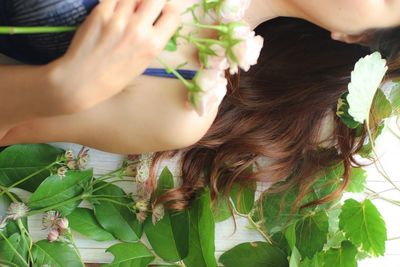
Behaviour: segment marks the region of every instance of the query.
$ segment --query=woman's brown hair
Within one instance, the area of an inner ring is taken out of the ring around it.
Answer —
[[[210,187],[212,199],[222,194],[228,197],[234,182],[244,186],[253,180],[274,183],[288,179],[287,186],[298,186],[300,192],[297,203],[299,204],[301,199],[318,176],[319,171],[339,163],[344,164],[343,182],[337,191],[326,197],[310,204],[331,200],[340,194],[349,182],[351,166],[360,166],[352,156],[362,147],[366,135],[364,131],[356,137],[356,130],[347,128],[335,114],[339,97],[345,91],[350,80],[350,74],[356,62],[362,57],[370,53],[370,49],[354,44],[347,44],[332,40],[328,32],[310,23],[298,19],[280,18],[261,24],[255,31],[265,38],[265,44],[258,62],[249,72],[229,77],[230,83],[227,95],[221,105],[217,118],[205,136],[195,145],[179,151],[157,153],[153,165],[161,158],[181,151],[181,159],[182,185],[167,192],[157,200],[174,210],[181,210],[189,206],[197,191],[207,185]],[[333,127],[326,140],[320,140],[323,120],[329,118]],[[269,164],[263,165],[257,164],[259,158],[269,159]],[[253,164],[257,166],[254,173],[247,171]],[[336,149],[321,148],[323,141],[331,147]]]

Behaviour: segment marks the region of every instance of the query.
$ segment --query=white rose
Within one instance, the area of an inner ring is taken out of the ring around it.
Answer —
[[[227,70],[225,69],[229,68],[229,64],[228,60],[226,56],[226,49],[220,45],[216,44],[214,44],[209,47],[214,51],[215,55],[209,55],[207,59],[207,68],[214,69],[223,70]]]
[[[245,25],[234,27],[233,34],[232,38],[242,40],[242,41],[236,44],[232,47],[232,51],[235,57],[236,58],[230,58],[230,73],[233,74],[237,73],[239,67],[245,71],[248,71],[251,66],[256,64],[260,55],[264,40],[261,36],[256,36],[254,31],[252,31],[248,25],[244,24]]]
[[[220,5],[219,8],[219,13],[222,22],[233,22],[242,20],[244,16],[245,12],[248,8],[251,0],[223,0]]]
[[[216,108],[222,101],[227,91],[227,80],[224,76],[224,72],[220,70],[216,69],[206,69],[199,71],[194,80],[196,86],[200,88],[202,91],[198,93],[197,98],[196,104],[197,104],[195,108],[198,114],[201,116],[207,112]]]

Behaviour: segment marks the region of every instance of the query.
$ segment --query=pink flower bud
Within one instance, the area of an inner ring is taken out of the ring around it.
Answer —
[[[67,150],[65,153],[65,157],[67,161],[70,161],[74,159],[74,154],[72,150]]]
[[[200,117],[204,115],[204,114],[213,110],[221,103],[227,91],[227,86],[228,82],[224,75],[223,71],[216,69],[203,69],[197,73],[194,79],[195,85],[200,88],[201,92],[195,94],[197,95],[190,95],[190,98],[195,97],[195,108]]]
[[[73,170],[77,169],[76,168],[76,164],[77,165],[75,160],[72,160],[68,161],[67,165],[68,169]]]
[[[67,171],[68,171],[66,167],[62,166],[64,167],[60,167],[57,171],[58,176],[62,177],[62,178],[66,176]]]
[[[59,235],[59,233],[57,229],[52,229],[49,233],[47,239],[51,242],[56,241],[58,239]]]
[[[157,204],[154,208],[153,206],[152,215],[152,221],[153,225],[154,225],[163,218],[165,213],[163,204]]]
[[[64,230],[68,229],[69,223],[68,219],[64,217],[65,218],[61,218],[58,222],[58,225],[60,229]]]
[[[216,55],[209,55],[207,58],[207,63],[206,67],[212,69],[223,70],[227,70],[225,69],[229,68],[229,64],[228,60],[226,56],[226,49],[220,45],[216,44],[212,44],[209,48],[213,50],[215,54]]]
[[[147,216],[147,212],[145,211],[141,211],[137,213],[136,212],[136,217],[140,224],[141,223],[142,223],[146,220]]]

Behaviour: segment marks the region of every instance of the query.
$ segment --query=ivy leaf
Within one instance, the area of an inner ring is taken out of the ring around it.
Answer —
[[[316,253],[312,259],[306,258],[300,262],[300,267],[320,267],[324,266],[324,258],[323,253]]]
[[[47,166],[56,161],[57,157],[65,152],[61,149],[44,144],[31,144],[29,145],[15,145],[5,148],[0,154],[0,184],[7,187],[36,172],[43,169]],[[32,193],[39,185],[42,181],[50,175],[49,170],[43,170],[42,172],[34,176],[27,181],[17,186]]]
[[[76,252],[74,248],[66,243],[58,242],[53,242],[51,243],[46,240],[42,240],[37,242],[33,245],[32,251],[32,255],[34,263],[34,266],[39,266],[48,265],[54,267],[85,267],[81,260],[79,256]]]
[[[88,170],[84,171],[68,171],[65,177],[61,177],[56,174],[49,177],[45,180],[42,183],[36,190],[29,199],[28,204],[29,208],[33,210],[35,209],[39,209],[61,203],[70,199],[77,196],[83,192],[83,184],[87,182],[92,178],[93,174],[93,170]],[[80,203],[75,201],[66,205],[61,206],[54,209],[61,211],[65,217],[67,215]]]
[[[342,93],[338,100],[337,109],[336,115],[337,115],[346,126],[352,129],[354,129],[360,126],[360,123],[355,121],[348,111],[349,109],[349,105],[346,98],[349,93],[349,92],[345,91],[347,92]]]
[[[322,250],[327,240],[327,236],[329,227],[328,218],[326,211],[321,211],[311,215],[304,218],[297,222],[296,227],[296,246],[299,250],[302,256],[311,258],[318,252]]]
[[[340,248],[336,249],[337,248],[332,248],[328,250],[325,254],[324,259],[324,267],[357,267],[356,254],[357,256],[357,249],[351,242],[347,241],[343,241]]]
[[[365,170],[361,168],[352,168],[351,173],[351,177],[350,182],[347,188],[346,187],[346,191],[356,193],[360,193],[364,191],[366,183],[367,174]]]
[[[94,215],[94,213],[91,209],[83,208],[76,208],[68,217],[70,227],[77,232],[93,240],[100,241],[107,241],[115,239],[111,234],[104,230],[101,226],[97,221]]]
[[[27,243],[23,241],[20,234],[19,233],[15,233],[5,240],[1,240],[0,243],[0,259],[8,262],[16,264],[18,266],[28,266],[27,261],[28,263],[28,251],[29,249]],[[14,249],[19,253],[21,257],[20,257],[15,253]],[[0,266],[1,265],[1,261],[0,262]]]
[[[349,93],[346,98],[349,104],[349,113],[354,119],[356,121],[360,123],[364,123],[364,121],[368,120],[372,103],[376,92],[381,83],[386,72],[387,71],[386,60],[382,59],[381,55],[378,51],[372,54],[360,59],[355,65],[354,69],[351,74],[351,81],[348,87]]]
[[[170,189],[174,187],[174,183],[173,176],[171,172],[168,168],[169,167],[165,167],[161,173],[159,178],[157,182],[156,194],[157,198]]]
[[[254,182],[248,186],[241,188],[240,188],[239,184],[234,184],[232,188],[231,195],[232,200],[237,211],[243,214],[249,214],[252,209],[254,205],[256,187],[256,183]]]
[[[114,259],[112,263],[103,265],[101,266],[114,267],[144,267],[153,261],[155,257],[153,255],[143,244],[139,243],[119,243],[108,248],[106,251],[111,253],[114,255]]]
[[[373,255],[384,255],[385,247],[385,240],[387,239],[385,223],[377,209],[370,200],[366,199],[364,202],[360,203],[353,199],[347,199],[342,207],[342,211],[339,217],[339,228],[344,231],[346,237],[356,245],[361,246],[363,250]]]
[[[203,193],[194,200],[189,211],[190,220],[189,233],[189,255],[184,259],[184,263],[188,266],[216,267],[217,265],[214,254],[215,252],[215,224],[210,205],[210,192],[208,188],[205,188]]]
[[[291,187],[283,192],[277,193],[271,193],[267,191],[260,199],[258,205],[262,205],[263,218],[264,220],[264,225],[269,234],[272,235],[280,231],[284,228],[296,222],[301,217],[298,211],[292,211],[292,208],[295,203],[296,198],[298,194],[298,191],[296,187]]]
[[[163,218],[154,225],[152,223],[151,216],[148,216],[144,224],[144,230],[149,241],[156,254],[166,261],[175,262],[180,260],[187,256],[189,243],[189,215],[187,211],[181,212],[173,212],[166,210]],[[174,187],[173,178],[172,174],[166,166],[162,172],[158,180],[156,194],[159,195],[168,190]]]
[[[92,202],[94,209],[96,219],[104,229],[120,240],[126,242],[137,242],[142,234],[142,225],[138,222],[134,213],[126,207],[103,200],[97,200],[96,202]],[[120,188],[112,184],[108,184],[105,188],[100,189],[93,193],[94,196],[99,195],[106,195],[115,196],[110,199],[128,205],[132,202],[126,198],[126,193]],[[100,186],[104,185],[107,183],[102,182],[97,184]]]
[[[219,261],[226,267],[242,267],[246,266],[257,267],[287,267],[288,265],[287,255],[281,250],[277,247],[265,242],[251,242],[249,243],[244,243],[240,244],[229,250],[225,252],[220,256]]]

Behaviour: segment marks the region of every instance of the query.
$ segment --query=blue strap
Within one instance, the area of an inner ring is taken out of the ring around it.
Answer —
[[[147,68],[143,74],[143,75],[159,77],[170,78],[175,78],[177,77],[173,74],[166,71],[165,69],[161,68]],[[196,71],[190,70],[178,69],[177,72],[183,76],[181,77],[183,77],[188,80],[192,80],[196,74],[198,72]]]

